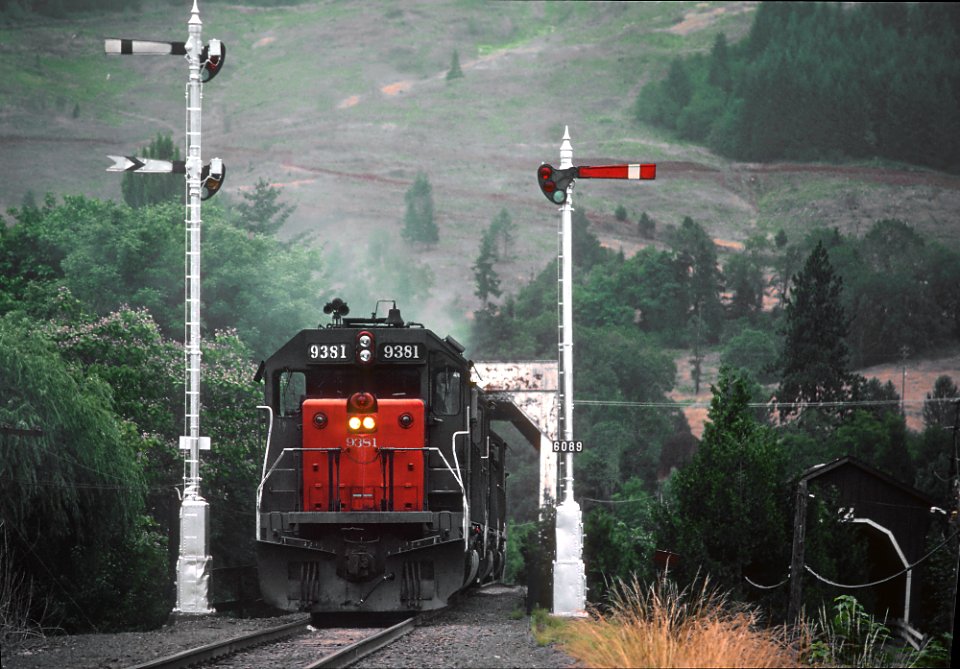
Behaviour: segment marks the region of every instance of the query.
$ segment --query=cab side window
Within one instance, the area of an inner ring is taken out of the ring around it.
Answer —
[[[303,372],[287,370],[281,373],[279,386],[280,394],[279,403],[280,415],[288,417],[299,414],[302,402],[306,394],[306,378]]]
[[[455,415],[460,413],[462,390],[462,376],[460,370],[451,366],[441,366],[435,370],[433,374],[431,400],[433,413],[437,415]]]

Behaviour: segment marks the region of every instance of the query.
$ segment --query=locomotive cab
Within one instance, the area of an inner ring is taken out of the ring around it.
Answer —
[[[418,324],[405,324],[395,307],[387,318],[348,319],[336,312],[331,326],[301,331],[262,364],[259,375],[265,382],[266,449],[257,507],[257,551],[261,590],[267,602],[281,609],[320,613],[408,611],[443,607],[453,593],[480,580],[500,577],[505,551],[503,441],[490,431],[483,413],[484,397],[469,381],[469,361],[462,356],[463,348],[452,338],[441,339]]]

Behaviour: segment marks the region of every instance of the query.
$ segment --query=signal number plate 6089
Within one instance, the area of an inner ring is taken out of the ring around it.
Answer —
[[[422,361],[424,354],[424,346],[420,344],[385,343],[380,345],[378,356],[379,362],[386,362],[409,363]]]

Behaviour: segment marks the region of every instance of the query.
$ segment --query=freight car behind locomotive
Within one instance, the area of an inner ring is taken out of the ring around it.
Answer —
[[[490,427],[490,399],[470,381],[470,361],[463,356],[464,348],[451,337],[441,338],[418,323],[405,323],[395,305],[385,317],[345,318],[347,305],[336,299],[324,309],[334,317],[331,325],[301,331],[260,365],[257,377],[265,382],[265,411],[268,421],[262,479],[257,492],[257,557],[261,590],[266,602],[283,610],[318,613],[418,611],[444,607],[451,595],[468,586],[501,578],[505,560],[505,443]]]

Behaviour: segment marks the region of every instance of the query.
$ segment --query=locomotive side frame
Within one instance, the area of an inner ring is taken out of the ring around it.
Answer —
[[[264,379],[268,427],[262,477],[257,492],[257,554],[261,591],[266,602],[280,609],[318,613],[415,611],[442,608],[452,594],[469,585],[501,578],[505,564],[505,442],[490,429],[490,398],[470,382],[470,361],[463,357],[463,347],[450,337],[444,339],[416,324],[404,324],[396,310],[388,318],[336,319],[330,327],[301,331],[262,364],[257,377]],[[351,412],[370,411],[370,400],[359,395],[372,396],[373,416],[379,422],[371,439],[345,437],[338,422]],[[416,430],[395,427],[393,419],[419,424]],[[313,494],[325,485],[330,491]],[[323,413],[321,420],[308,413]]]

